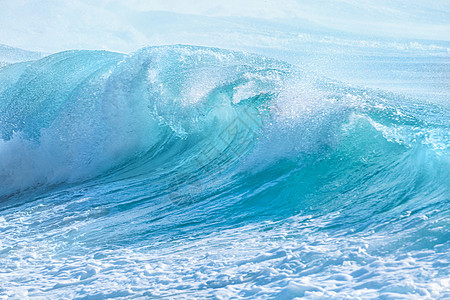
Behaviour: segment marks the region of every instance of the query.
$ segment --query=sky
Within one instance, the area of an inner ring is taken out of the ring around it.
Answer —
[[[194,1],[178,0],[99,0],[95,1],[81,0],[43,0],[39,1],[27,0],[0,0],[0,43],[24,49],[49,53],[71,49],[102,49],[123,52],[131,52],[145,46],[183,43],[198,45],[248,49],[253,47],[278,48],[292,48],[294,40],[323,39],[354,40],[356,35],[361,40],[375,41],[385,39],[416,41],[437,41],[446,44],[450,43],[450,0],[426,1],[386,0],[371,1],[365,0],[247,0],[243,1],[233,0],[222,1],[212,0],[198,0]]]

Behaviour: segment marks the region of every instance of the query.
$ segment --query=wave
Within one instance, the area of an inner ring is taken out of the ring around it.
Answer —
[[[209,184],[219,185],[231,176],[246,178],[269,168],[282,168],[282,177],[299,169],[314,173],[321,160],[338,169],[346,164],[345,172],[354,172],[366,165],[367,169],[361,172],[361,177],[371,176],[372,168],[389,170],[406,162],[417,164],[418,155],[434,164],[442,164],[438,171],[443,173],[448,163],[448,111],[437,106],[415,103],[395,95],[347,86],[315,75],[283,62],[249,54],[216,49],[181,45],[145,48],[131,55],[100,51],[68,51],[55,54],[36,61],[10,65],[0,69],[0,80],[5,83],[0,89],[0,194],[5,197],[28,190],[90,180],[120,180],[132,178],[162,178],[173,197],[185,199],[186,189],[207,189]]]
[[[131,55],[101,51],[67,51],[29,62],[10,64],[0,69],[0,228],[5,237],[1,242],[6,272],[1,272],[7,295],[24,286],[37,286],[28,293],[45,297],[137,297],[175,297],[233,295],[237,297],[290,298],[297,296],[344,297],[351,295],[398,298],[404,296],[445,297],[448,289],[448,208],[450,157],[449,108],[389,93],[351,86],[307,72],[290,64],[256,55],[211,48],[178,45],[145,48]]]

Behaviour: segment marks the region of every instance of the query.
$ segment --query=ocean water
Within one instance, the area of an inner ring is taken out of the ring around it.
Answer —
[[[0,224],[1,240],[0,297],[101,299],[107,297],[152,298],[294,298],[443,298],[450,297],[449,264],[450,111],[447,106],[408,98],[395,93],[355,87],[317,75],[285,62],[258,55],[213,48],[180,45],[144,48],[130,55],[101,51],[65,51],[33,61],[7,65],[0,70],[0,183]]]
[[[450,299],[450,42],[448,38],[450,7],[446,1],[307,1],[282,0],[278,1],[199,1],[194,4],[176,0],[154,1],[72,1],[62,4],[44,0],[38,6],[29,0],[3,2],[0,11],[0,42],[25,49],[0,45],[0,299],[296,299]]]

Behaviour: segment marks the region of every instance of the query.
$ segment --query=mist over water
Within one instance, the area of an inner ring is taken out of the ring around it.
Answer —
[[[0,298],[102,299],[107,298],[190,298],[363,299],[442,299],[450,297],[449,261],[450,193],[450,74],[450,7],[446,1],[290,1],[200,1],[188,4],[184,1],[99,1],[95,5],[87,1],[58,2],[45,0],[38,5],[30,1],[3,1],[0,17],[0,95]]]

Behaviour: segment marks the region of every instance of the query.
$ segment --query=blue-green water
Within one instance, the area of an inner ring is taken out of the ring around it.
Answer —
[[[0,297],[103,298],[107,297],[180,298],[204,297],[289,298],[306,296],[312,298],[450,298],[449,260],[450,110],[438,101],[413,99],[394,93],[351,87],[284,62],[256,55],[211,48],[184,46],[147,47],[131,55],[100,51],[70,51],[54,54],[35,61],[7,65],[0,70]]]

